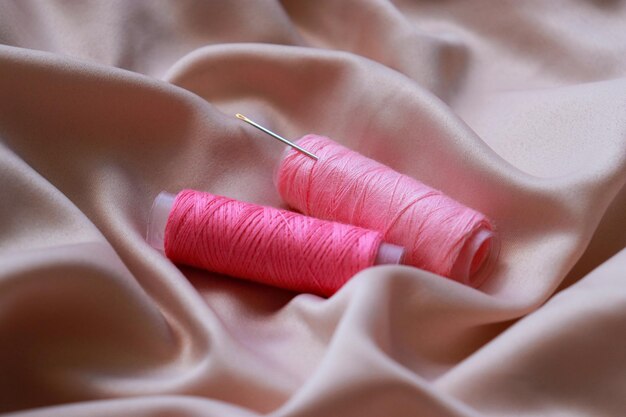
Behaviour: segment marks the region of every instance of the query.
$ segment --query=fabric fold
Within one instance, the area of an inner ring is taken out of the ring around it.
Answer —
[[[0,2],[0,414],[19,416],[139,415],[339,416],[417,415],[424,416],[615,416],[625,414],[623,373],[626,363],[624,296],[626,180],[626,65],[626,2],[421,2],[369,0],[303,2],[99,1],[74,2],[25,0]],[[240,112],[293,140],[312,132],[323,135],[435,188],[494,219],[501,241],[500,257],[489,280],[478,290],[408,266],[373,267],[356,275],[331,299],[293,293],[174,264],[144,241],[150,205],[158,192],[195,189],[259,204],[285,208],[272,181],[283,147],[233,117]]]

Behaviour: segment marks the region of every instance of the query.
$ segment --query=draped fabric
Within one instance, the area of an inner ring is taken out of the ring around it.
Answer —
[[[0,9],[0,412],[24,416],[457,416],[626,416],[626,1],[384,1],[380,0],[260,1],[117,0],[71,1],[3,0]],[[160,192],[191,188],[261,204],[284,207],[272,183],[282,145],[233,117],[241,112],[293,140],[310,132],[324,135],[436,188],[495,220],[501,240],[500,256],[489,280],[478,290],[409,266],[385,266],[363,270],[330,299],[294,293],[173,264],[144,241],[151,200]]]

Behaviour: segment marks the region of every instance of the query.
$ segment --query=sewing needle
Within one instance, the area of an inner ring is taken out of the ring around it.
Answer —
[[[243,115],[238,112],[235,116],[241,120],[242,120],[271,136],[292,147],[298,151],[304,154],[317,161],[319,157],[310,152],[294,143],[273,132],[266,128],[260,125]]]

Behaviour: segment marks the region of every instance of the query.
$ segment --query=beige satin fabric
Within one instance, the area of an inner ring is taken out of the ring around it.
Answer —
[[[298,1],[13,1],[0,2],[0,227],[0,411],[23,416],[261,416],[626,416],[626,137],[626,1],[449,1],[445,2],[352,0]],[[489,281],[478,291],[411,267],[377,267],[361,272],[331,299],[293,293],[174,265],[143,241],[149,208],[157,192],[192,188],[253,202],[282,206],[271,180],[282,145],[232,117],[238,111],[293,139],[310,132],[323,134],[443,191],[494,219],[502,240],[500,257]]]

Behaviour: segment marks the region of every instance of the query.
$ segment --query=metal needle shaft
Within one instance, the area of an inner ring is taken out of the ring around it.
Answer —
[[[317,161],[319,158],[315,155],[305,149],[290,141],[258,124],[245,116],[241,114],[237,113],[236,117],[246,122],[269,135],[292,147],[298,151],[304,154]]]

